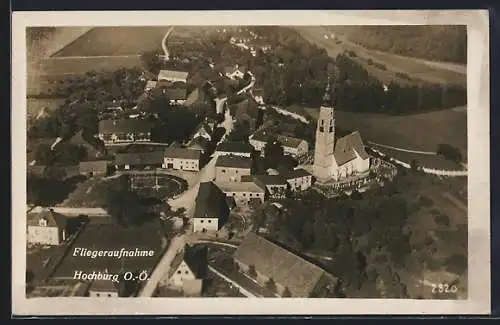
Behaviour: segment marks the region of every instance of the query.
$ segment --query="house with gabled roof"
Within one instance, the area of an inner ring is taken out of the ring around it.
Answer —
[[[309,147],[308,142],[302,139],[267,132],[264,130],[255,133],[249,137],[249,143],[253,146],[255,150],[261,152],[261,155],[264,155],[264,149],[267,142],[271,139],[275,139],[280,143],[283,148],[284,154],[289,155],[295,158],[303,156],[308,153]]]
[[[250,232],[240,245],[233,255],[234,260],[238,264],[239,269],[251,276],[263,286],[267,286],[271,281],[275,289],[275,293],[281,297],[310,298],[322,286],[331,284],[335,284],[337,279],[317,265],[312,263],[296,254],[290,250],[260,235]]]
[[[168,70],[160,70],[157,77],[158,82],[164,81],[175,82],[182,82],[186,83],[189,73],[184,71]]]
[[[38,214],[33,218],[28,218],[27,235],[27,239],[29,243],[47,245],[58,245],[65,241],[69,236],[67,227],[68,223],[68,217],[56,212],[52,209],[44,210]]]
[[[216,181],[216,185],[224,192],[227,197],[231,197],[234,199],[236,206],[243,206],[247,205],[252,202],[260,204],[264,202],[265,198],[265,188],[256,183],[253,179],[251,175],[241,176],[242,180],[241,182],[220,182]]]
[[[166,148],[164,154],[164,168],[180,170],[199,171],[200,165],[201,151],[197,150],[193,150],[188,148]]]
[[[175,289],[179,289],[187,296],[199,296],[202,292],[203,288],[203,284],[208,274],[208,247],[205,245],[186,245],[182,252],[181,252],[175,256],[171,264],[168,274],[160,281],[160,285],[165,285]]]
[[[229,208],[227,204],[226,196],[223,191],[212,182],[202,182],[199,186],[198,194],[195,200],[195,209],[193,219],[193,232],[216,232],[227,222],[229,215]]]
[[[262,174],[260,175],[254,175],[253,177],[254,181],[262,187],[266,189],[266,194],[269,198],[276,199],[282,199],[286,198],[288,187],[289,185],[287,181],[283,176],[279,175],[274,175]]]
[[[164,164],[164,150],[153,150],[155,151],[143,152],[123,152],[115,154],[114,165],[117,170],[133,170],[150,169],[161,168]]]
[[[185,87],[179,87],[177,88],[165,88],[163,91],[169,100],[170,105],[182,105],[185,101],[187,97],[187,88]]]
[[[233,80],[242,79],[247,71],[246,67],[237,65],[232,66],[228,66],[224,67],[223,72],[226,77]]]
[[[291,191],[294,192],[300,191],[304,191],[308,189],[312,186],[313,181],[313,177],[311,173],[302,168],[296,168],[283,175],[289,185]]]
[[[240,182],[242,176],[251,174],[252,165],[253,163],[252,158],[239,156],[235,155],[223,155],[218,157],[215,166],[215,178],[217,182]]]
[[[105,144],[133,142],[147,142],[151,140],[151,131],[153,127],[152,122],[140,119],[122,119],[114,120],[111,119],[107,120],[101,120],[99,123],[99,137]]]
[[[207,140],[207,141],[211,141],[214,129],[214,124],[210,123],[207,121],[203,121],[195,128],[189,137],[190,141],[192,141],[199,137],[201,137]],[[188,142],[188,146],[189,144],[191,142]]]
[[[108,174],[110,165],[111,165],[111,161],[108,159],[97,159],[93,160],[89,160],[81,161],[79,163],[79,170],[80,174],[90,176],[94,176],[98,175],[100,176],[104,176]]]
[[[219,156],[228,155],[232,155],[251,158],[253,151],[253,147],[247,143],[242,141],[222,141],[217,147],[215,153]]]

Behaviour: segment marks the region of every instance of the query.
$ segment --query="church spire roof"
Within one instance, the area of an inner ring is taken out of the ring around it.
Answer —
[[[333,103],[332,102],[332,87],[331,83],[332,83],[331,77],[329,77],[328,80],[327,85],[325,89],[325,92],[323,96],[322,102],[322,106],[327,107],[331,107]]]

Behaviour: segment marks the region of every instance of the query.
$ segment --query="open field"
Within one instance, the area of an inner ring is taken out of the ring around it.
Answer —
[[[61,104],[63,104],[65,100],[60,98],[48,99],[27,98],[27,115],[28,120],[32,118],[36,118],[39,113],[43,109],[48,113],[57,110]]]
[[[140,54],[144,52],[156,50],[161,50],[161,41],[171,26],[127,26],[125,27],[96,27],[86,34],[74,41],[53,56],[60,57],[83,56],[110,56],[131,55]],[[203,39],[208,33],[215,32],[216,26],[176,26],[173,31],[169,40],[174,41],[184,38],[198,38]]]
[[[109,273],[117,274],[120,270],[133,272],[145,270],[150,276],[152,269],[162,254],[164,248],[162,246],[162,229],[160,221],[151,221],[139,227],[121,228],[112,223],[95,225],[90,224],[85,227],[70,248],[68,253],[55,271],[53,278],[72,278],[75,271],[90,272],[103,272],[107,269]],[[115,257],[100,257],[92,258],[85,256],[73,256],[74,248],[85,248],[91,250],[100,250],[104,251],[125,249],[126,250],[153,250],[155,255],[144,257],[123,257],[119,259]]]
[[[465,68],[456,68],[460,65],[451,65],[418,59],[377,51],[369,50],[348,40],[347,38],[335,33],[335,37],[341,41],[340,43],[336,40],[330,37],[326,40],[324,35],[331,35],[334,31],[336,27],[310,26],[293,26],[305,39],[321,47],[325,48],[330,56],[335,57],[342,52],[352,50],[357,54],[356,60],[360,63],[372,74],[384,83],[395,81],[405,84],[409,82],[394,75],[397,71],[406,73],[413,78],[435,83],[459,84],[466,85],[466,73]],[[369,57],[375,62],[383,64],[387,67],[386,71],[381,70],[372,65],[368,65],[366,61]]]
[[[455,108],[419,114],[399,116],[395,116],[379,114],[346,112],[344,111],[336,111],[336,124],[339,128],[349,130],[359,130],[366,141],[371,141],[380,144],[414,150],[435,152],[438,145],[442,143],[451,145],[460,149],[465,157],[467,150],[467,115],[465,109]],[[317,118],[317,109],[306,109],[313,118]]]

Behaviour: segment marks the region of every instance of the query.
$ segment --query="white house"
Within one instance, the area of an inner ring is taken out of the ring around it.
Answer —
[[[195,171],[199,171],[200,163],[201,152],[199,150],[195,150],[183,148],[166,148],[164,155],[164,161],[163,168],[181,170]]]
[[[172,262],[168,275],[160,281],[160,286],[167,286],[182,291],[187,296],[198,296],[202,293],[203,287],[203,283],[208,274],[208,247],[204,245],[196,245],[192,246],[186,245],[183,251],[176,256]]]
[[[193,219],[193,232],[216,232],[227,222],[229,215],[229,207],[228,207],[225,194],[212,182],[204,182],[199,185],[198,193],[195,202],[195,209]]]
[[[37,214],[35,218],[28,218],[27,239],[29,243],[47,245],[58,245],[67,239],[68,235],[67,230],[67,217],[54,211],[53,209],[49,209]]]
[[[224,192],[227,197],[232,197],[238,206],[243,205],[248,205],[252,200],[257,202],[263,203],[265,199],[265,188],[261,187],[257,183],[250,179],[245,177],[245,181],[239,183],[233,182],[216,182],[216,185]]]
[[[290,186],[291,191],[304,191],[308,189],[312,186],[312,175],[308,172],[302,168],[298,168],[291,171],[287,174],[285,175],[284,176],[286,180]]]
[[[188,72],[171,70],[160,70],[158,75],[157,78],[158,81],[181,82],[182,82],[186,83],[189,74]]]

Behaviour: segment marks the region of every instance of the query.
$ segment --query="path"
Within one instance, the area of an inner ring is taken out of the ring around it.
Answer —
[[[186,240],[186,235],[181,235],[173,238],[168,247],[166,251],[154,269],[151,275],[148,280],[140,291],[138,297],[152,297],[159,283],[162,279],[169,271],[173,260],[178,253],[184,248]]]
[[[247,297],[255,298],[258,297],[254,295],[234,281],[224,275],[211,266],[209,265],[208,267],[210,271],[211,271],[226,281],[230,283],[239,290],[239,292],[246,296]]]
[[[167,40],[174,28],[174,26],[171,26],[163,38],[161,43],[162,49],[164,52],[164,56],[163,54],[164,61],[169,61],[170,56],[169,55],[169,51],[167,45]]]
[[[424,151],[413,150],[396,147],[382,144],[376,143],[372,141],[367,141],[367,143],[381,147],[398,151],[406,152],[411,153],[426,155],[437,155],[437,153],[436,152]]]

